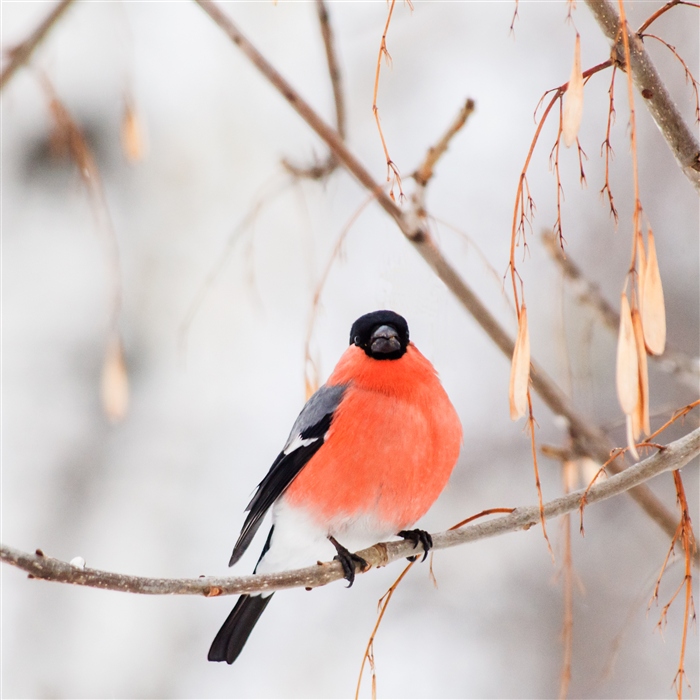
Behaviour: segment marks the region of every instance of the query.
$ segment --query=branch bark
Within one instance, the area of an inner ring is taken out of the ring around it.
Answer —
[[[200,6],[327,145],[347,170],[376,198],[378,203],[394,220],[401,231],[435,273],[505,355],[510,360],[514,347],[513,340],[440,251],[425,224],[425,218],[410,210],[404,212],[375,180],[335,132],[297,92],[291,85],[246,38],[232,20],[211,0],[195,0]],[[613,445],[604,433],[576,411],[567,396],[533,359],[530,377],[533,388],[554,414],[565,417],[577,451],[602,463],[606,462]],[[655,522],[672,538],[675,533],[677,524],[674,516],[644,483],[628,491],[630,495]],[[622,469],[615,462],[609,469],[614,473]]]
[[[28,572],[32,578],[117,591],[151,595],[201,595],[209,597],[247,593],[267,592],[300,587],[318,587],[343,578],[343,571],[339,562],[328,562],[297,570],[272,574],[262,574],[238,577],[206,577],[182,579],[148,578],[79,567],[44,555],[40,550],[31,554],[0,544],[0,560]],[[700,454],[700,427],[685,436],[669,444],[650,457],[616,475],[591,487],[588,491],[580,490],[550,501],[544,505],[544,515],[547,520],[580,509],[585,494],[585,503],[589,505],[626,492],[667,471],[680,469]],[[444,549],[520,530],[526,530],[540,522],[539,505],[517,508],[509,515],[432,535],[435,549]],[[372,568],[381,567],[419,552],[406,540],[378,544],[358,553]]]
[[[644,46],[643,42],[637,34],[627,29],[630,51],[630,69],[634,83],[644,100],[646,106],[674,155],[682,171],[700,193],[700,144],[685,122],[668,92]],[[607,38],[613,43],[613,53],[617,64],[624,67],[626,62],[620,32],[620,18],[613,4],[607,0],[584,0]]]
[[[34,50],[65,11],[72,2],[72,0],[61,0],[52,10],[47,16],[24,41],[9,51],[9,61],[0,75],[0,91],[6,84],[18,69],[27,62]]]

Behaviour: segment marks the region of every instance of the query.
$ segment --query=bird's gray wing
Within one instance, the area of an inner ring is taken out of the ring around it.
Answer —
[[[272,505],[284,492],[304,466],[322,446],[336,410],[348,385],[324,385],[308,400],[295,422],[285,446],[273,463],[268,473],[258,486],[256,491],[246,510],[249,511],[233,551],[229,564],[230,567],[237,562],[246,550],[260,526],[265,515]]]

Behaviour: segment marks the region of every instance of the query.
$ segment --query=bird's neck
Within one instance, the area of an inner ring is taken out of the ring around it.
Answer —
[[[436,372],[431,364],[410,342],[406,352],[401,358],[393,360],[378,360],[370,357],[360,348],[356,346],[349,347],[339,361],[327,382],[328,385],[349,384],[364,389],[407,398],[436,381]]]

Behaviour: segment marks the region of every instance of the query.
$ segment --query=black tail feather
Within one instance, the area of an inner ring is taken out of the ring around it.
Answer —
[[[208,655],[208,661],[225,661],[229,664],[233,663],[239,655],[258,620],[272,598],[272,594],[265,597],[261,595],[242,595],[217,634],[210,648]]]

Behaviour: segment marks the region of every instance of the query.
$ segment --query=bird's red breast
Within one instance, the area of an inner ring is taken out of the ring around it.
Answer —
[[[343,355],[326,384],[348,386],[336,411],[323,446],[304,467],[287,489],[284,499],[292,506],[299,506],[320,523],[367,515],[386,525],[391,532],[407,528],[418,520],[431,506],[445,486],[459,455],[462,438],[462,428],[458,417],[431,364],[410,342],[405,354],[397,360],[378,360],[368,356],[361,348],[353,345]]]

